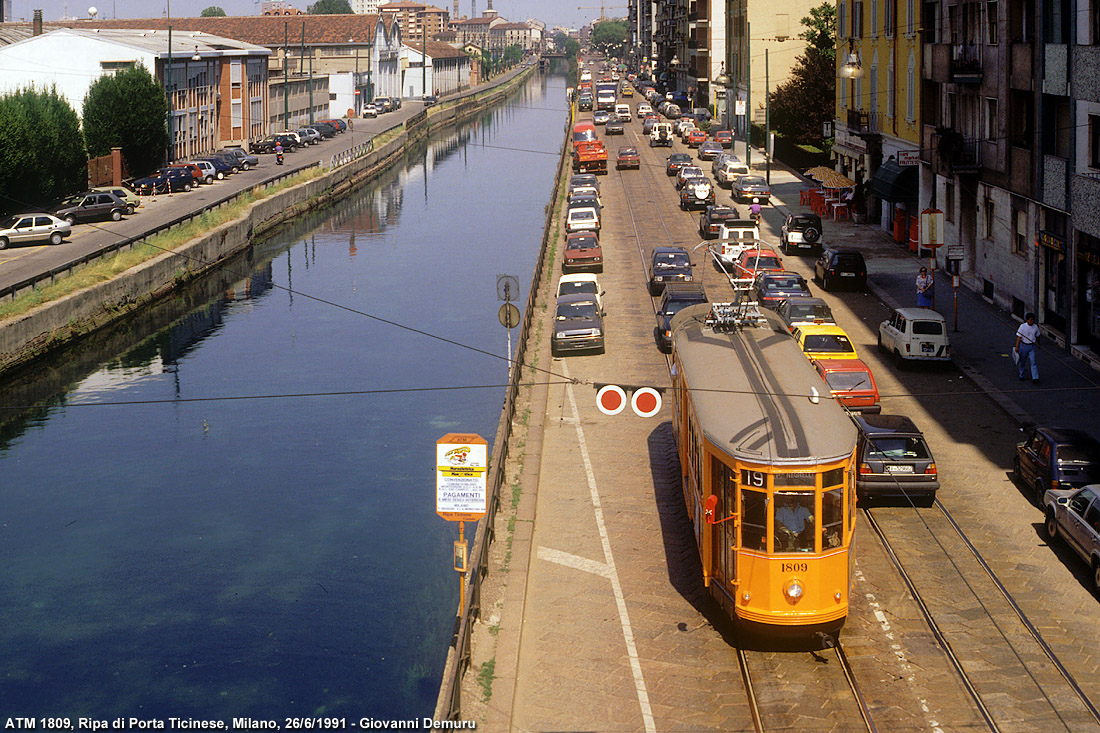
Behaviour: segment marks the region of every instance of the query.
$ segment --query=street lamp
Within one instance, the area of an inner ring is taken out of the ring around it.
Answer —
[[[724,67],[724,62],[722,62],[719,73],[713,81],[716,93],[715,98],[716,110],[726,129],[731,129],[729,118],[728,101],[728,89],[731,85],[731,80]],[[718,106],[719,98],[723,104]]]
[[[355,69],[353,79],[353,107],[355,111],[355,116],[358,117],[361,115],[359,99],[360,93],[358,75],[358,47],[353,38],[349,38],[348,43],[354,47],[355,59]]]

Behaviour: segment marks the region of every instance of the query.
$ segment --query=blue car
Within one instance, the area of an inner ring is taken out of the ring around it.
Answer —
[[[162,193],[180,191],[190,191],[194,184],[194,177],[190,170],[183,168],[165,168],[157,171],[149,176],[135,180],[132,184],[132,188],[139,194],[148,195],[155,193]]]

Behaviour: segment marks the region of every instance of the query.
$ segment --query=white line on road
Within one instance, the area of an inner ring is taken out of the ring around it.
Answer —
[[[546,547],[538,546],[538,555],[540,559],[608,578],[611,572],[606,564],[587,558]]]
[[[576,431],[594,510],[596,522],[604,551],[608,577],[611,583],[617,606],[645,728],[648,733],[655,733],[656,729],[625,601],[613,556],[602,512],[601,502],[580,419],[572,383],[566,383],[566,391],[573,416],[576,421]],[[563,374],[569,380],[568,369],[564,360],[560,363]]]

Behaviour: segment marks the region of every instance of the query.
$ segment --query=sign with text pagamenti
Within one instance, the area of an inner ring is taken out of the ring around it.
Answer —
[[[436,512],[447,521],[478,521],[487,511],[487,484],[488,462],[487,441],[478,434],[449,433],[436,442]]]

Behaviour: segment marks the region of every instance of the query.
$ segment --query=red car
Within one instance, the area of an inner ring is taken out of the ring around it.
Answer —
[[[640,160],[638,150],[634,147],[623,146],[618,149],[616,160],[616,169],[622,169],[629,168],[640,169]]]
[[[766,249],[750,249],[743,252],[736,261],[734,269],[734,276],[739,279],[755,280],[758,273],[766,271],[781,271],[785,269],[778,254],[772,250]]]
[[[714,137],[715,141],[721,143],[724,148],[732,148],[733,142],[733,135],[732,131],[726,130],[720,130],[715,132]]]
[[[829,388],[832,395],[842,405],[851,410],[874,414],[881,412],[877,385],[869,368],[861,359],[820,359],[813,362],[816,369]]]
[[[588,232],[579,232],[567,235],[562,269],[565,273],[587,270],[595,272],[603,272],[602,249],[595,234]]]
[[[698,148],[707,138],[706,133],[701,130],[693,129],[688,134],[686,142],[690,148]]]
[[[195,185],[201,184],[204,180],[204,174],[201,168],[192,163],[179,163],[166,166],[168,168],[179,168],[188,170],[192,175],[195,180]]]

